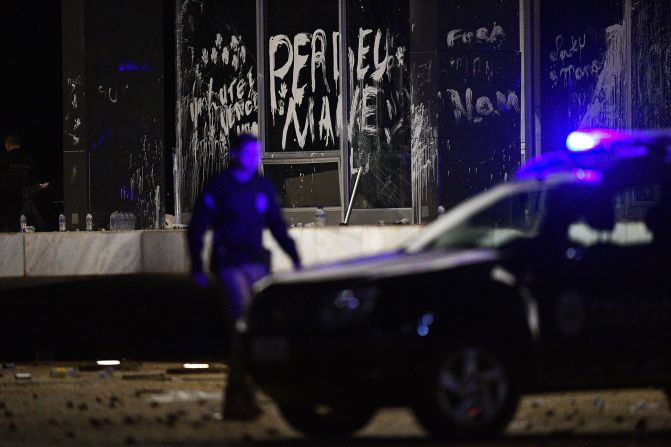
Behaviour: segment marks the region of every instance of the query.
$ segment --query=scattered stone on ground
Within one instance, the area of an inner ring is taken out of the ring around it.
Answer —
[[[294,445],[306,447],[314,444],[302,442],[302,436],[285,424],[272,400],[260,392],[258,401],[265,412],[254,422],[223,421],[221,410],[226,371],[225,365],[215,364],[209,374],[202,371],[192,375],[185,373],[167,375],[168,370],[180,368],[178,364],[154,363],[135,364],[129,373],[117,374],[124,368],[80,368],[76,365],[54,364],[45,365],[11,365],[12,373],[0,377],[0,445],[4,446],[137,445],[218,445],[253,446]],[[618,445],[623,447],[647,445],[656,447],[671,445],[671,435],[664,437],[665,430],[671,430],[671,412],[664,392],[652,389],[550,394],[528,396],[522,399],[515,417],[502,440],[467,445],[474,447],[494,447],[516,445],[535,447],[540,445],[573,447]],[[396,447],[433,446],[408,409],[382,409],[357,436],[356,447],[365,447],[367,443],[379,447],[389,444]],[[31,380],[15,380],[17,371],[31,375]],[[78,370],[76,375],[61,372]],[[136,375],[132,381],[125,375]],[[510,437],[520,437],[511,443]],[[343,440],[341,446],[351,445]]]

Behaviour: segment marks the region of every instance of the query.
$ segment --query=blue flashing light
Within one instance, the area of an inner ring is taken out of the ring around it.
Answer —
[[[573,152],[582,152],[591,150],[595,148],[599,145],[600,141],[597,135],[590,132],[575,131],[568,135],[566,142],[566,145],[569,150]]]
[[[585,129],[569,133],[566,142],[567,151],[561,151],[549,152],[528,161],[515,173],[516,180],[542,180],[554,175],[571,174],[576,180],[592,183],[599,183],[603,177],[602,170],[608,168],[612,160],[645,157],[657,154],[668,157],[671,161],[671,129],[647,130],[625,130],[621,131],[610,129]]]
[[[657,133],[645,132],[635,133],[618,131],[610,129],[590,129],[575,131],[568,135],[566,142],[567,149],[572,152],[583,152],[592,150],[603,147],[611,146],[620,143],[626,143],[630,144],[637,139],[641,139],[648,141],[657,137]],[[669,136],[668,132],[663,135]]]

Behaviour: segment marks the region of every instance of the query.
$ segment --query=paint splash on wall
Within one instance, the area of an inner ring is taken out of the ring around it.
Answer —
[[[121,199],[132,199],[135,203],[135,211],[139,225],[139,229],[160,229],[163,221],[163,213],[164,205],[161,201],[161,188],[163,184],[164,146],[162,139],[154,138],[144,134],[141,140],[139,150],[128,154],[129,160],[128,164],[130,176],[129,190],[121,189]]]
[[[349,48],[350,110],[349,116],[350,162],[352,170],[361,169],[362,174],[360,198],[355,201],[355,206],[362,208],[391,208],[410,207],[411,201],[410,172],[406,172],[411,157],[410,138],[410,86],[405,43],[401,43],[402,38],[391,29],[371,29],[359,28],[356,49]]]
[[[412,99],[411,114],[411,170],[413,223],[422,223],[423,218],[434,215],[431,208],[437,208],[437,190],[438,172],[437,168],[438,156],[438,134],[437,103],[442,97],[442,92],[435,93],[435,86],[432,81],[433,75],[434,61],[430,56],[423,61],[420,57],[411,63],[411,95]]]
[[[585,113],[580,122],[580,128],[591,128],[595,127],[618,128],[625,127],[625,116],[624,111],[626,106],[624,101],[625,73],[625,62],[624,27],[619,23],[606,28],[606,50],[596,84]]]
[[[83,122],[84,112],[81,107],[84,94],[84,84],[81,76],[72,77],[68,77],[66,81],[66,90],[67,98],[65,99],[64,116],[64,133],[66,137],[65,145],[67,150],[83,150],[81,146],[84,133],[84,129]]]
[[[255,48],[244,40],[242,35],[234,31],[234,24],[229,19],[219,16],[220,11],[216,2],[184,0],[178,13],[177,22],[178,55],[177,62],[178,89],[177,132],[178,152],[181,156],[179,173],[184,190],[181,198],[183,211],[190,211],[198,195],[212,176],[227,167],[231,135],[250,132],[258,134],[258,103]]]
[[[429,194],[437,181],[438,137],[437,129],[433,124],[430,109],[425,103],[411,106],[412,134],[411,145],[412,167],[412,197],[414,222],[420,223],[422,219],[422,208],[430,202]]]
[[[543,54],[542,99],[542,151],[561,147],[566,136],[569,132],[578,128],[601,127],[622,128],[627,126],[627,71],[628,47],[621,2],[614,0],[599,2],[595,0],[582,5],[589,10],[604,10],[602,14],[590,21],[586,16],[574,19],[575,8],[568,5],[563,6],[548,4],[545,9],[543,20],[545,32],[541,46]],[[580,1],[574,0],[570,5],[578,5]]]

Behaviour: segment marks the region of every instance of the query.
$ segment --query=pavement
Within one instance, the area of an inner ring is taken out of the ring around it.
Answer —
[[[341,441],[319,442],[308,440],[285,424],[271,399],[259,392],[259,400],[264,411],[262,416],[254,422],[222,422],[221,407],[227,368],[223,363],[212,363],[209,370],[198,373],[185,371],[180,363],[151,363],[123,362],[120,366],[104,369],[91,362],[5,364],[0,372],[0,446],[140,445],[161,446],[255,446],[283,447],[323,445],[412,447],[445,445],[429,438],[406,408],[381,409],[368,426],[351,439]],[[671,412],[664,392],[652,389],[634,389],[621,391],[600,391],[525,396],[514,419],[502,438],[486,442],[448,444],[489,447],[512,446],[536,447],[569,446],[671,446]]]

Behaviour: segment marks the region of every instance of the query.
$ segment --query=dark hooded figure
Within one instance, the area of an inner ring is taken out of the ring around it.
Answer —
[[[0,231],[18,231],[20,214],[25,214],[29,220],[29,224],[34,225],[38,231],[45,228],[44,222],[33,201],[33,194],[50,186],[48,182],[39,183],[33,158],[24,152],[21,146],[21,139],[18,134],[10,133],[4,137],[5,154],[0,155]]]

